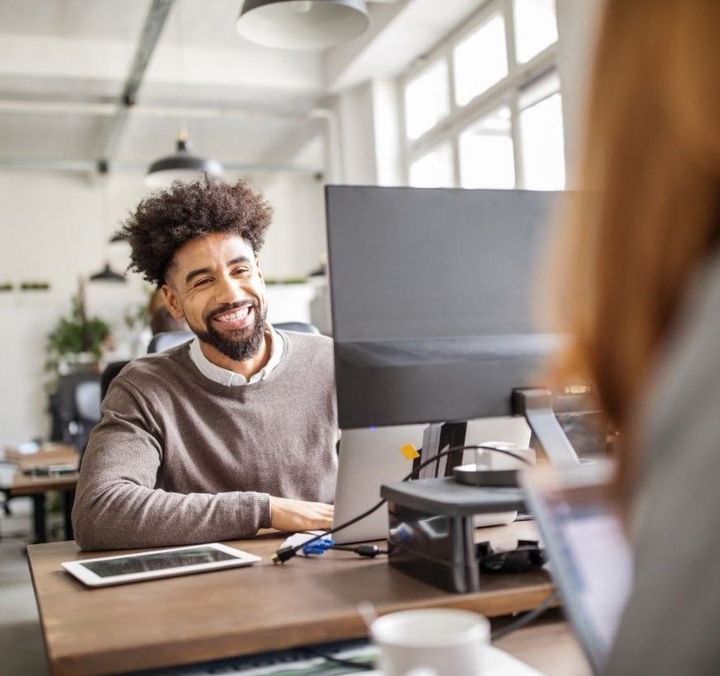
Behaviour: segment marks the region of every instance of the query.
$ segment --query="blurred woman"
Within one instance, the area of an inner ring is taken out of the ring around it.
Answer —
[[[569,207],[568,228],[559,281],[561,326],[575,338],[557,370],[565,381],[576,378],[592,381],[604,408],[623,436],[615,487],[625,515],[635,557],[635,583],[606,669],[610,674],[720,674],[720,493],[720,4],[717,0],[607,0],[592,76],[578,198]]]

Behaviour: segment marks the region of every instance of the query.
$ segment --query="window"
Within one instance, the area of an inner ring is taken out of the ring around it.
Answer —
[[[431,128],[448,113],[448,86],[447,67],[444,60],[440,60],[426,69],[409,83],[406,90],[405,102],[408,137],[412,139],[416,139]]]
[[[516,59],[518,63],[525,63],[552,44],[558,39],[554,0],[514,0],[514,11],[515,41]]]
[[[404,96],[405,152],[408,184],[420,187],[460,186],[470,188],[500,188],[563,189],[565,181],[562,103],[557,67],[557,25],[554,0],[489,0],[480,11],[400,79]]]
[[[462,187],[471,188],[513,188],[516,184],[513,143],[511,132],[511,115],[508,107],[502,107],[481,119],[460,135],[460,170]]]
[[[410,184],[416,187],[450,187],[454,186],[453,173],[453,163],[452,148],[448,142],[428,152],[413,162],[410,166]]]
[[[470,102],[473,98],[501,80],[508,72],[506,50],[504,18],[496,12],[468,37],[461,41],[454,50],[453,57],[455,72],[455,93],[457,104],[461,106]]]
[[[519,115],[522,157],[524,172],[524,187],[531,189],[543,189],[552,190],[563,189],[565,182],[564,149],[561,102],[558,77],[554,76],[545,78],[521,91],[519,98]]]

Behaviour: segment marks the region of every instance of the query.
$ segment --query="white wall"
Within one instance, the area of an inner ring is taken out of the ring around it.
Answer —
[[[101,186],[88,183],[85,179],[65,174],[5,172],[0,175],[0,278],[17,286],[24,281],[45,281],[51,284],[50,291],[0,293],[0,346],[2,401],[0,409],[0,427],[3,443],[13,443],[38,435],[47,435],[48,427],[44,414],[48,402],[43,386],[49,375],[44,370],[46,337],[59,316],[70,311],[70,297],[76,291],[78,275],[88,275],[98,270],[108,257],[115,269],[123,270],[127,263],[123,245],[108,245],[112,228],[110,212],[103,223],[103,195]],[[96,283],[87,287],[90,312],[114,321],[122,320],[123,306],[143,301],[140,282],[134,280],[121,288],[122,298],[117,298],[118,288],[104,288]],[[129,202],[135,199],[126,183],[112,182],[108,187],[108,202],[119,207],[123,198]]]
[[[365,83],[352,88],[336,97],[336,109],[340,124],[340,137],[342,145],[343,182],[347,184],[356,184],[373,185],[377,183],[377,175],[374,145],[374,101],[371,83]]]
[[[343,182],[348,184],[375,185],[402,185],[402,165],[399,109],[400,101],[396,79],[379,78],[349,89],[335,97],[334,108],[339,119],[343,164]]]
[[[311,270],[316,268],[327,249],[326,240],[323,183],[312,176],[280,174],[253,177],[252,181],[265,195],[274,208],[273,224],[268,232],[265,245],[260,254],[261,267],[266,277],[278,279],[306,277]]]
[[[78,275],[88,275],[100,269],[107,259],[118,272],[128,265],[128,247],[125,243],[109,244],[108,240],[119,222],[144,194],[141,175],[119,173],[110,177],[106,184],[70,174],[35,172],[2,172],[0,180],[0,282],[47,281],[52,285],[50,291],[0,293],[0,444],[13,444],[37,436],[47,436],[50,427],[45,412],[47,398],[43,385],[48,376],[44,370],[46,338],[59,316],[70,311],[70,297],[76,292]],[[282,175],[274,177],[260,177],[254,181],[275,207],[275,216],[260,260],[266,275],[277,278],[302,277],[315,267],[325,250],[324,211],[321,185],[311,177]],[[112,285],[97,283],[87,285],[88,311],[112,323],[121,348],[130,349],[130,335],[122,320],[126,310],[147,301],[146,287],[138,275],[130,275],[128,284]],[[107,206],[103,207],[105,189],[107,193]]]

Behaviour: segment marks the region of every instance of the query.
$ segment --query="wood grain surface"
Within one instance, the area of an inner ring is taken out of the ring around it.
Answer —
[[[272,565],[270,558],[284,537],[274,533],[263,533],[254,539],[227,543],[262,557],[262,561],[250,567],[163,579],[106,588],[88,588],[62,570],[60,562],[108,554],[82,553],[73,541],[29,546],[30,564],[51,671],[56,674],[116,673],[197,662],[367,635],[366,628],[356,609],[359,601],[371,601],[381,614],[401,609],[437,606],[467,608],[491,617],[533,609],[553,590],[546,573],[538,571],[519,575],[485,575],[480,593],[452,595],[407,576],[388,565],[386,558],[363,559],[349,552],[331,551],[318,558],[297,557],[284,565]],[[506,541],[535,535],[533,524],[525,522],[483,531],[483,539]]]
[[[11,497],[26,496],[37,494],[46,493],[53,490],[60,491],[71,491],[75,489],[80,474],[76,472],[69,474],[65,474],[61,476],[45,477],[28,476],[17,473],[7,491]]]

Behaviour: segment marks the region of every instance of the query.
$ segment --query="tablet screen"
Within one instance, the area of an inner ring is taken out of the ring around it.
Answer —
[[[98,576],[102,578],[175,568],[238,559],[236,557],[212,547],[200,546],[192,548],[163,552],[157,552],[143,555],[86,562],[79,562]]]

